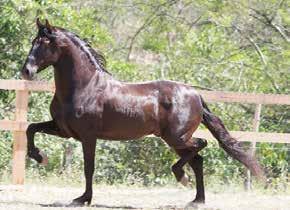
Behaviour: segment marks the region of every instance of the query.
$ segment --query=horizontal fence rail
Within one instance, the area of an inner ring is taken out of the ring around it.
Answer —
[[[0,80],[0,89],[5,90],[12,90],[16,91],[16,95],[15,120],[0,120],[0,130],[12,131],[14,140],[13,147],[13,167],[12,171],[13,181],[14,184],[24,184],[25,167],[26,139],[25,131],[28,125],[27,119],[29,91],[45,91],[54,92],[55,88],[54,84],[50,82],[38,81],[10,80]],[[290,95],[259,94],[255,93],[242,93],[232,92],[199,90],[199,92],[207,102],[245,103],[252,104],[256,104],[256,109],[253,121],[253,131],[230,131],[231,134],[240,141],[250,141],[254,149],[256,142],[287,143],[290,143],[290,133],[278,133],[258,132],[261,109],[262,105],[290,105]],[[194,133],[194,137],[209,139],[213,139],[213,137],[209,131],[199,129]],[[147,137],[153,137],[152,135]]]
[[[255,140],[256,142],[281,143],[290,143],[290,134],[286,133],[275,133],[244,131],[230,131],[230,134],[238,140],[241,141],[250,141]],[[29,124],[28,122],[20,122],[9,120],[0,120],[0,130],[21,131],[26,131],[26,129]],[[211,140],[215,139],[209,131],[205,130],[198,129],[194,134],[193,137],[203,138]],[[154,135],[150,135],[146,137],[155,137]]]
[[[259,94],[255,93],[239,93],[235,92],[213,91],[208,91],[200,90],[199,92],[207,102],[216,102],[239,103],[259,104],[270,105],[290,105],[290,95]],[[282,133],[253,132],[247,131],[231,131],[230,133],[236,138],[240,141],[251,141],[262,142],[285,143],[290,143],[290,134]],[[0,89],[10,90],[27,91],[45,91],[54,92],[55,88],[54,84],[50,82],[38,81],[12,80],[0,80]],[[0,120],[0,130],[21,131],[25,131],[29,123],[25,121]],[[195,137],[205,138],[210,139],[214,139],[210,132],[206,130],[197,130],[194,134]]]
[[[282,95],[254,93],[241,93],[237,92],[215,91],[211,91],[199,90],[198,92],[202,95],[207,102],[220,102],[243,103],[255,104],[276,105],[290,105],[290,95]],[[54,84],[50,82],[38,81],[13,80],[0,80],[0,89],[9,90],[15,90],[38,91],[45,91],[54,92],[55,88]]]

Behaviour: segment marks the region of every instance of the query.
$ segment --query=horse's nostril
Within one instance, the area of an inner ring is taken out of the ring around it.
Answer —
[[[31,73],[28,69],[24,67],[24,69],[22,71],[22,78],[25,79],[30,79],[31,75]]]
[[[29,77],[30,73],[28,69],[24,69],[26,70],[24,71],[26,75],[28,75]]]

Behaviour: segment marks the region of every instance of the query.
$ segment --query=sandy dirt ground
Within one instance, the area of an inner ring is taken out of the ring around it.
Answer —
[[[74,208],[65,206],[74,198],[78,196],[83,192],[83,188],[56,187],[41,185],[32,185],[30,184],[23,187],[18,187],[6,185],[0,186],[0,209],[7,210],[15,209],[20,210],[26,210],[47,209],[51,210],[58,209],[75,209],[73,210],[84,209],[186,209],[185,205],[194,198],[194,191],[188,188],[174,187],[146,188],[128,187],[94,186],[94,195],[91,207],[80,207]],[[255,210],[259,209],[264,210],[290,210],[290,195],[281,194],[273,195],[250,192],[242,192],[212,193],[208,192],[206,195],[207,202],[203,205],[196,206],[188,209],[213,210],[237,210]]]

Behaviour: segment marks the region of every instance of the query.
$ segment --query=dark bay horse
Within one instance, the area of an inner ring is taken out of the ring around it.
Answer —
[[[151,134],[161,137],[180,157],[177,163],[172,166],[172,170],[177,180],[186,185],[187,179],[183,167],[187,162],[194,171],[196,179],[196,196],[193,202],[202,204],[205,200],[203,174],[203,157],[197,153],[207,145],[206,140],[198,138],[191,138],[200,123],[204,124],[218,141],[221,147],[231,156],[249,168],[254,175],[262,176],[263,172],[256,160],[241,149],[237,141],[228,132],[220,119],[211,112],[200,95],[192,86],[171,81],[157,81],[131,84],[115,80],[105,68],[105,58],[76,35],[64,29],[50,25],[48,21],[43,25],[37,18],[38,34],[34,40],[31,49],[21,72],[23,77],[29,80],[33,79],[34,75],[50,65],[54,66],[54,73],[56,90],[50,108],[52,119],[51,121],[30,124],[27,130],[28,146],[28,156],[40,163],[47,163],[47,157],[34,145],[34,136],[37,131],[66,138],[73,137],[82,143],[84,162],[84,170],[86,181],[86,188],[84,194],[73,200],[72,205],[82,205],[91,203],[92,195],[92,180],[94,168],[96,139],[121,140],[136,139]]]

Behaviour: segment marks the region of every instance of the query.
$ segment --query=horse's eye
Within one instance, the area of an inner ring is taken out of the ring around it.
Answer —
[[[40,39],[40,43],[43,44],[45,44],[46,45],[50,43],[50,40],[48,38],[44,37]]]
[[[46,38],[43,40],[44,45],[45,44],[49,44],[50,42],[50,40]]]

